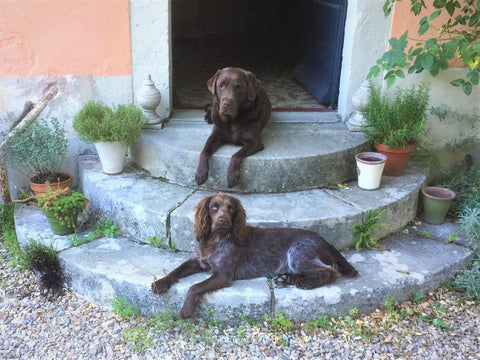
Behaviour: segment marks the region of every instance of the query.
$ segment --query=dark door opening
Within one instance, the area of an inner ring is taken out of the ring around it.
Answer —
[[[253,72],[262,82],[276,111],[326,111],[336,107],[343,37],[344,16],[337,15],[337,6],[330,6],[331,1],[346,3],[346,0],[173,0],[172,4],[173,72],[173,96],[174,108],[201,109],[209,102],[210,96],[206,86],[207,80],[219,69],[229,66],[241,67]],[[327,84],[329,89],[321,95],[311,83]],[[332,79],[337,79],[336,85]]]

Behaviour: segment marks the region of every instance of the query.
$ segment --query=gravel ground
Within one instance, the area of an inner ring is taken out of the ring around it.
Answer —
[[[391,311],[379,311],[366,315],[350,314],[353,316],[336,319],[329,330],[317,327],[311,329],[305,324],[296,324],[293,330],[273,332],[274,323],[254,325],[245,324],[239,327],[224,327],[212,321],[208,324],[167,319],[153,321],[139,315],[128,318],[123,318],[97,306],[67,291],[53,295],[42,289],[33,273],[9,266],[8,257],[4,250],[0,250],[1,263],[0,268],[0,359],[226,359],[230,360],[249,359],[474,359],[480,359],[480,304],[464,299],[461,293],[453,290],[441,289],[429,294],[417,306],[410,301],[396,305]]]

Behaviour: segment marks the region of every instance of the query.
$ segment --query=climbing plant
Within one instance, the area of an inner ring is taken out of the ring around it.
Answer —
[[[388,87],[394,84],[397,78],[405,78],[405,69],[408,74],[421,72],[425,70],[435,77],[440,71],[445,70],[450,66],[449,60],[460,59],[465,69],[463,77],[451,81],[451,85],[460,87],[466,95],[470,95],[473,87],[479,83],[480,71],[480,0],[435,0],[431,1],[419,0],[410,0],[410,11],[416,16],[425,15],[420,18],[417,32],[419,36],[425,35],[429,29],[434,29],[433,35],[425,37],[418,41],[407,49],[409,39],[414,40],[407,31],[398,38],[393,38],[389,40],[390,47],[370,70],[367,79],[375,77],[383,71],[386,71],[384,78]],[[383,7],[385,16],[389,16],[395,3],[403,0],[386,0]],[[437,24],[439,17],[444,20]]]

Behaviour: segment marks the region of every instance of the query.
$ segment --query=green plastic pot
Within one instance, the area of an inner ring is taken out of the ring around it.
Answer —
[[[442,224],[445,220],[447,214],[456,196],[455,192],[449,189],[440,187],[426,187],[422,189],[423,197],[423,217],[426,222],[433,224]]]
[[[72,215],[67,218],[63,220],[58,219],[55,213],[46,211],[44,212],[46,216],[52,230],[54,234],[59,235],[65,235],[74,233],[75,229],[76,229],[79,212],[79,210],[75,210]]]

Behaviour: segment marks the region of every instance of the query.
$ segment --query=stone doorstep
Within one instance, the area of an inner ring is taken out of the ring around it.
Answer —
[[[224,145],[214,153],[210,160],[209,179],[200,187],[208,192],[212,189],[242,193],[271,193],[300,191],[335,184],[352,178],[356,175],[355,154],[369,149],[363,133],[349,133],[342,122],[304,123],[300,124],[284,123],[268,123],[261,135],[266,148],[246,158],[241,165],[242,176],[238,185],[232,189],[227,188],[227,171],[232,155],[239,150],[238,146]],[[130,147],[130,155],[136,164],[150,172],[152,176],[166,178],[171,182],[184,186],[196,187],[195,176],[200,153],[211,131],[212,125],[173,119],[161,130],[145,129],[137,143]]]
[[[273,315],[280,309],[286,317],[298,322],[314,318],[326,314],[332,316],[347,314],[350,309],[356,307],[362,313],[382,308],[387,294],[393,294],[397,301],[405,301],[416,291],[427,292],[433,290],[460,270],[466,267],[473,257],[473,252],[461,244],[463,237],[456,224],[447,223],[435,226],[425,224],[423,227],[395,234],[384,240],[385,250],[349,251],[344,253],[346,257],[359,271],[359,276],[352,280],[343,280],[315,290],[302,290],[291,287],[276,289],[264,278],[234,282],[232,286],[206,295],[195,316],[207,317],[207,312],[213,308],[216,319],[227,324],[239,324],[241,313],[260,322],[265,314]],[[182,279],[163,295],[154,295],[150,290],[151,283],[176,267],[189,257],[190,253],[160,250],[149,245],[136,243],[125,238],[103,238],[77,248],[69,248],[70,236],[53,236],[45,218],[38,208],[17,203],[15,213],[18,240],[23,247],[32,238],[40,240],[48,245],[53,244],[59,251],[68,289],[90,301],[109,308],[111,299],[117,296],[123,296],[146,314],[155,314],[166,310],[176,312],[180,311],[187,290],[193,284],[207,278],[209,273],[198,274]],[[457,244],[445,244],[445,237],[455,231],[460,234]],[[430,238],[425,238],[421,235],[424,228],[434,235]]]
[[[339,249],[345,249],[352,246],[353,238],[350,229],[353,224],[361,223],[366,212],[374,208],[387,209],[383,219],[391,225],[386,229],[381,229],[377,236],[381,238],[403,227],[416,216],[418,194],[425,181],[427,172],[423,162],[412,158],[405,175],[398,177],[383,177],[380,189],[373,191],[360,190],[355,181],[349,182],[347,188],[338,190],[316,189],[292,193],[268,194],[231,194],[239,198],[246,210],[249,224],[262,227],[294,227],[307,228],[319,233]],[[144,243],[148,236],[158,236],[163,239],[173,240],[177,249],[184,251],[192,251],[195,242],[192,236],[194,208],[203,197],[213,193],[199,189],[184,187],[151,178],[148,173],[129,164],[121,175],[107,175],[102,172],[98,158],[89,156],[80,161],[80,180],[84,193],[90,200],[90,211],[94,217],[103,217],[114,221],[123,235]]]
[[[416,291],[427,292],[434,289],[468,264],[473,255],[472,251],[460,245],[449,244],[433,239],[425,239],[417,235],[409,236],[397,235],[383,242],[386,250],[372,250],[360,252],[346,252],[346,258],[359,270],[359,276],[352,280],[343,280],[315,290],[301,290],[294,287],[276,289],[264,278],[234,282],[232,286],[206,295],[198,308],[196,316],[207,318],[208,311],[213,309],[215,318],[225,324],[238,324],[242,314],[261,322],[265,314],[273,315],[280,310],[286,317],[298,322],[304,321],[323,315],[337,316],[348,313],[350,309],[356,307],[362,314],[383,307],[387,294],[392,294],[398,302],[406,300]],[[163,295],[154,295],[150,290],[151,283],[176,267],[189,256],[185,253],[173,253],[134,243],[124,238],[99,240],[79,248],[74,248],[61,252],[62,265],[67,276],[67,287],[72,291],[92,301],[108,307],[110,300],[116,296],[125,296],[128,301],[141,308],[142,313],[153,315],[166,310],[178,313],[182,306],[188,287],[207,278],[209,273],[198,274],[181,280]]]

